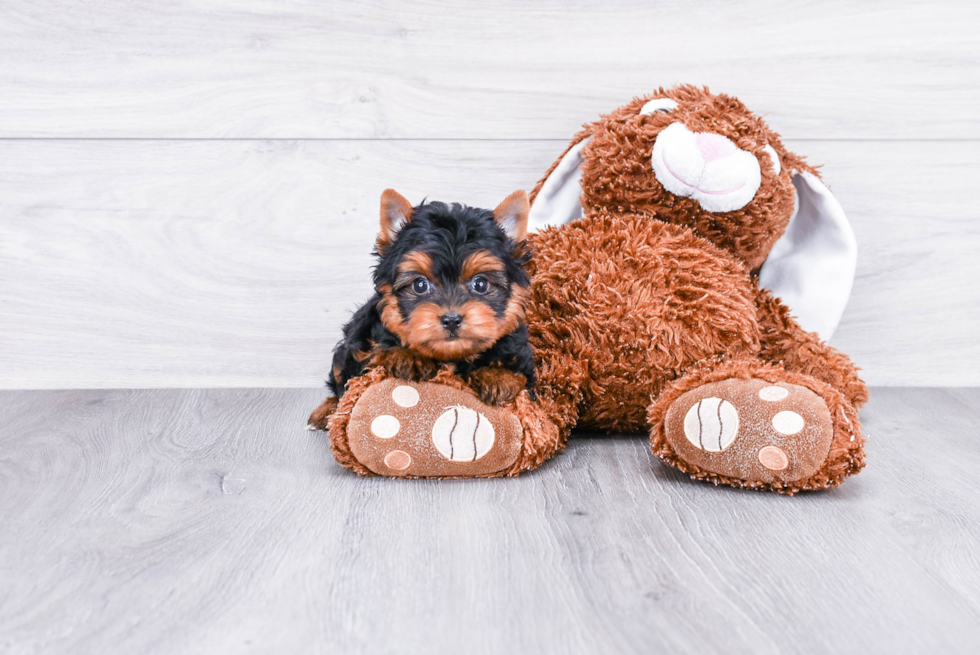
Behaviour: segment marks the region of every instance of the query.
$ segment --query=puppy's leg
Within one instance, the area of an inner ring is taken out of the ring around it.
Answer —
[[[328,397],[313,411],[308,420],[308,430],[319,430],[326,431],[328,428],[328,419],[336,409],[338,404],[338,398],[334,397]]]
[[[527,385],[527,378],[523,375],[498,366],[493,366],[475,369],[468,374],[467,381],[483,402],[492,405],[499,405],[513,401],[517,396]]]
[[[370,363],[371,367],[379,366],[383,368],[395,377],[407,380],[418,381],[423,381],[433,378],[439,370],[439,365],[436,360],[423,356],[416,352],[406,348],[397,347],[378,351],[371,356]]]

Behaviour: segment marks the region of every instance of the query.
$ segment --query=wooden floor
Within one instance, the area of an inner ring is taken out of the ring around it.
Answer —
[[[322,434],[304,431],[306,414],[322,395],[317,389],[0,392],[0,651],[7,653],[300,653],[598,653],[827,653],[975,652],[980,639],[980,458],[980,389],[876,389],[862,415],[869,442],[869,468],[837,490],[790,497],[718,488],[691,481],[654,461],[643,438],[582,436],[542,469],[517,479],[480,481],[402,481],[358,478],[334,463]]]

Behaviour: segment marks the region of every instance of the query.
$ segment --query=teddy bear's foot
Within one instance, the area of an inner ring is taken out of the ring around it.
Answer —
[[[413,382],[392,378],[387,378],[368,387],[353,406],[346,427],[346,438],[349,451],[359,464],[374,474],[395,477],[485,477],[504,474],[517,461],[522,449],[523,428],[517,416],[506,408],[484,404],[469,391],[433,382]]]
[[[704,385],[683,394],[668,409],[665,425],[665,436],[677,454],[701,470],[733,478],[764,482],[801,480],[814,474],[828,457],[833,434],[832,420],[826,404],[817,394],[801,386],[783,383],[771,383],[756,379],[728,379]]]
[[[837,486],[846,475],[858,472],[863,465],[860,435],[849,431],[853,423],[846,415],[853,412],[841,396],[813,381],[823,395],[801,384],[754,378],[728,378],[700,384],[680,393],[676,389],[666,404],[657,403],[666,414],[655,424],[654,452],[666,462],[699,478],[743,487],[764,488],[790,493],[801,490]],[[833,413],[824,394],[837,404]]]

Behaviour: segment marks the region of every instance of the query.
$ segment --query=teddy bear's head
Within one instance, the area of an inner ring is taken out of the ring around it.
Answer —
[[[686,226],[715,245],[730,252],[795,311],[804,327],[828,337],[839,320],[853,280],[856,252],[853,234],[839,205],[812,167],[799,156],[787,151],[776,133],[736,98],[688,85],[684,85],[639,97],[583,128],[534,189],[529,223],[532,231],[578,219],[593,209],[649,215],[653,219]]]
[[[583,148],[582,202],[585,207],[654,214],[663,221],[692,226],[700,235],[737,255],[753,270],[761,265],[778,237],[782,235],[793,212],[795,194],[791,172],[808,169],[799,157],[786,151],[777,134],[735,98],[690,86],[682,86],[638,98],[587,127],[591,139]]]

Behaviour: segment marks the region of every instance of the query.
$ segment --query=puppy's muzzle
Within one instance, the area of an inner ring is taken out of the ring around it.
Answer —
[[[440,322],[445,329],[452,334],[456,332],[462,324],[463,318],[458,312],[452,311],[453,312],[448,312],[441,317]]]

